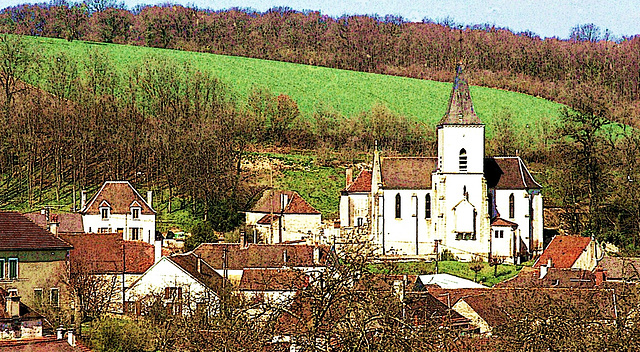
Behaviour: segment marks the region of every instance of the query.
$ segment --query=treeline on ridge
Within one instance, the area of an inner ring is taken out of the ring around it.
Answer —
[[[573,91],[597,93],[613,102],[611,118],[624,123],[635,123],[639,114],[640,66],[636,53],[640,51],[640,36],[625,38],[615,42],[606,37],[580,35],[580,26],[570,40],[542,39],[529,32],[517,33],[487,25],[467,26],[461,33],[453,23],[440,24],[431,22],[411,23],[397,16],[382,17],[358,15],[335,18],[311,11],[300,12],[285,8],[275,8],[263,13],[240,9],[213,11],[175,5],[141,6],[129,11],[109,1],[90,1],[83,3],[57,1],[50,4],[22,5],[4,8],[0,13],[0,32],[29,35],[138,45],[259,58],[444,81],[451,80],[451,68],[455,62],[462,59],[470,70],[473,84],[506,89],[543,97],[564,103],[570,102]]]

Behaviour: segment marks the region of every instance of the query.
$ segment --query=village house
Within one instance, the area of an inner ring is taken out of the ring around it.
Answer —
[[[355,180],[343,190],[340,202],[340,220],[344,235],[357,231],[364,226],[380,255],[409,255],[421,257],[432,257],[445,248],[462,260],[470,260],[476,257],[484,258],[501,257],[512,263],[517,263],[541,252],[543,243],[543,205],[540,185],[536,182],[520,157],[485,157],[485,127],[474,111],[468,84],[463,75],[462,67],[458,66],[447,112],[437,125],[437,157],[382,157],[376,147],[371,171],[362,171]],[[348,169],[347,182],[351,178]]]
[[[225,277],[235,284],[239,283],[245,269],[280,269],[287,268],[299,270],[306,273],[322,271],[329,256],[332,255],[328,246],[320,245],[266,244],[226,243],[203,243],[193,250],[193,253],[199,256],[213,268],[216,272]]]
[[[140,315],[159,298],[167,310],[168,314],[175,315],[201,313],[216,314],[218,308],[219,296],[227,282],[205,261],[198,255],[192,252],[177,254],[162,258],[147,270],[138,280],[133,283],[126,293],[127,297],[128,312]]]
[[[295,191],[287,191],[267,190],[254,206],[246,213],[246,225],[254,231],[248,235],[253,237],[255,243],[265,243],[270,244],[294,241],[303,241],[316,242],[322,226],[321,213],[314,208]]]
[[[155,223],[156,219],[156,212],[152,206],[152,191],[148,191],[146,201],[128,181],[106,181],[91,199],[87,203],[86,196],[83,190],[81,202],[81,213],[85,233],[119,233],[124,240],[143,241],[153,245],[155,239],[156,231]]]
[[[82,219],[82,215],[78,213],[52,213],[49,208],[40,210],[42,211],[26,213],[24,215],[39,226],[49,231],[55,235],[67,233],[82,233],[84,230]]]
[[[18,212],[0,212],[0,288],[10,293],[21,297],[21,301],[30,306],[34,307],[45,304],[55,309],[61,306],[68,306],[69,300],[68,288],[65,283],[67,272],[67,259],[72,246],[68,243],[37,225]]]
[[[121,234],[114,233],[82,234],[61,234],[61,238],[74,246],[69,255],[71,280],[72,284],[82,286],[78,289],[91,297],[85,297],[96,306],[91,308],[111,313],[121,313],[123,300],[122,294],[152,266],[161,256],[161,244],[157,242],[153,245],[140,241],[133,241],[123,240]]]
[[[541,277],[545,277],[547,268],[574,269],[581,269],[591,271],[596,267],[603,254],[602,248],[591,237],[557,235],[552,240],[539,258],[538,258],[533,267],[541,269]]]

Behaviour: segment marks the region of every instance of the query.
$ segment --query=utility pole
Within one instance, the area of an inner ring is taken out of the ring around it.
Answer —
[[[439,257],[439,246],[442,241],[441,239],[436,239],[435,241],[434,239],[435,245],[435,255],[436,253],[435,260],[435,273],[438,274],[439,269],[438,265]]]

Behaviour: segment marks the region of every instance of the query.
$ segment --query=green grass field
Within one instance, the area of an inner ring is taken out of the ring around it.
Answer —
[[[178,69],[183,63],[190,63],[195,69],[210,72],[230,86],[240,102],[244,101],[248,93],[255,87],[265,88],[276,94],[287,94],[296,101],[304,115],[308,117],[319,107],[331,108],[348,116],[354,116],[378,103],[383,104],[393,111],[429,124],[435,124],[442,116],[446,110],[451,87],[451,83],[446,83],[296,64],[256,59],[152,48],[77,41],[70,42],[60,39],[25,37],[26,41],[36,46],[37,52],[48,60],[58,53],[63,52],[81,63],[88,57],[88,53],[93,50],[105,53],[123,74],[148,58],[161,57],[177,64]],[[505,110],[512,114],[516,129],[535,126],[539,121],[557,121],[560,104],[523,94],[494,89],[473,86],[471,90],[476,110],[482,121],[488,124],[495,119],[499,119]]]

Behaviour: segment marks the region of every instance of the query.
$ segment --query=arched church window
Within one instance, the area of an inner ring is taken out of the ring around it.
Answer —
[[[401,197],[399,193],[397,193],[395,199],[395,218],[401,218]]]
[[[426,219],[430,219],[431,217],[431,198],[430,194],[427,194],[425,197],[425,217]]]
[[[460,151],[459,158],[459,171],[464,172],[468,171],[467,170],[467,153],[465,149],[463,147]]]
[[[510,218],[514,218],[515,216],[515,198],[513,192],[509,197],[509,216]]]

